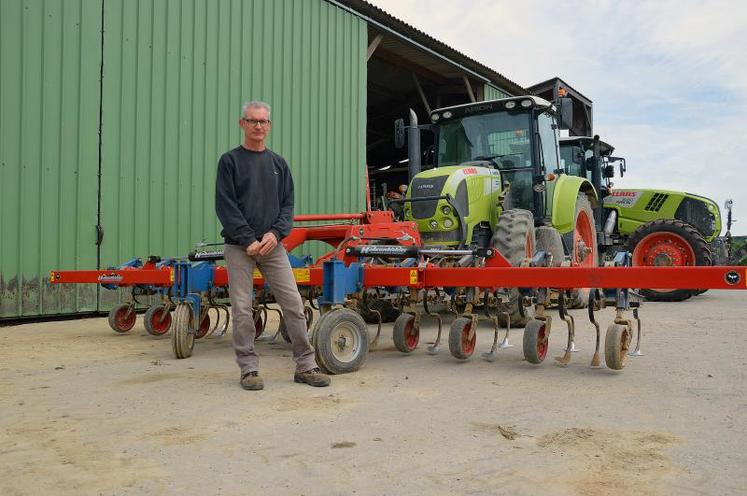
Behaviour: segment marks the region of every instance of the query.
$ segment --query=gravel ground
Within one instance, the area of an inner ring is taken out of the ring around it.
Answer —
[[[386,327],[382,341],[359,372],[335,377],[330,388],[316,389],[293,383],[289,344],[259,343],[265,391],[248,393],[240,388],[229,337],[200,340],[191,359],[174,360],[168,338],[155,339],[146,334],[140,321],[129,334],[116,335],[102,318],[28,324],[0,329],[0,494],[290,494],[319,495],[380,494],[497,494],[526,495],[745,494],[747,486],[747,391],[744,329],[746,293],[712,291],[684,303],[648,303],[642,309],[645,357],[631,359],[623,372],[589,368],[594,340],[591,326],[578,310],[577,352],[568,367],[557,367],[552,357],[560,354],[566,335],[556,321],[551,338],[551,357],[538,367],[521,360],[521,329],[511,333],[514,348],[503,350],[492,364],[478,358],[493,342],[489,327],[481,328],[474,357],[459,363],[444,348],[438,356],[427,355],[424,344],[410,356],[400,355],[390,344],[391,325]],[[436,327],[428,324],[421,333],[421,343],[434,340]],[[612,310],[601,315],[603,330],[612,319]]]

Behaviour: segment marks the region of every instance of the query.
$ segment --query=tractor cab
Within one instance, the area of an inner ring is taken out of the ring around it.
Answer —
[[[415,171],[408,190],[404,214],[406,219],[416,221],[425,242],[430,244],[471,245],[488,243],[502,207],[530,210],[539,225],[546,219],[552,199],[547,193],[546,174],[559,169],[558,138],[554,107],[544,99],[532,95],[492,101],[478,102],[435,110],[431,114],[431,125],[427,127],[435,133],[434,168],[423,172]]]
[[[598,149],[596,162],[594,148],[596,138],[583,136],[574,136],[570,137],[561,137],[559,143],[561,163],[561,169],[563,173],[588,179],[593,185],[596,178],[594,172],[598,168],[600,178],[598,188],[603,194],[611,188],[611,179],[614,175],[614,165],[618,163],[621,178],[626,170],[626,163],[624,158],[611,156],[615,148],[604,141],[598,140]]]

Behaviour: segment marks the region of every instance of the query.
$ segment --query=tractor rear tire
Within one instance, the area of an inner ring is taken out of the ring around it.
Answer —
[[[496,226],[496,231],[491,241],[491,245],[513,266],[520,266],[523,261],[534,256],[536,243],[533,214],[529,211],[521,209],[509,209],[503,211]],[[518,288],[507,288],[510,296],[510,301],[507,305],[509,309],[511,327],[517,328],[526,326],[527,320],[526,314],[520,311],[521,299],[521,294]],[[506,320],[500,311],[497,315],[500,325],[505,326]]]
[[[592,206],[588,196],[581,191],[577,197],[575,208],[574,227],[572,231],[564,235],[570,254],[572,266],[599,267],[599,253],[596,228]],[[578,288],[572,290],[568,303],[568,308],[574,309],[587,307],[590,288]],[[587,252],[581,250],[592,250]]]
[[[690,224],[676,219],[660,219],[642,225],[631,235],[628,241],[628,249],[633,255],[633,266],[713,266],[713,257],[707,243],[700,232]],[[670,302],[686,300],[695,294],[699,294],[704,291],[697,289],[680,289],[672,290],[650,289],[641,289],[640,293],[650,301],[666,301]]]

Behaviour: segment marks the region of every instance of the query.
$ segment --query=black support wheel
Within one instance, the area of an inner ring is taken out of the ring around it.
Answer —
[[[531,319],[526,325],[523,337],[523,353],[526,360],[530,363],[535,364],[539,364],[543,362],[547,356],[548,346],[549,332],[547,332],[546,322],[538,319]]]
[[[713,257],[707,243],[700,232],[690,224],[674,219],[661,219],[644,224],[638,228],[628,240],[628,249],[633,253],[633,266],[713,266]],[[700,294],[701,289],[641,289],[640,293],[650,301],[682,301],[689,298],[694,294]]]
[[[535,232],[533,215],[530,211],[519,209],[509,209],[502,212],[497,223],[496,230],[491,241],[492,246],[513,266],[520,266],[525,259],[533,257],[535,252]],[[521,302],[521,294],[517,288],[508,288],[510,300],[507,304],[511,323],[511,327],[523,327],[527,323],[527,318],[520,308]],[[506,320],[503,313],[499,312],[497,316],[501,326],[506,326]]]
[[[419,342],[420,330],[419,325],[416,325],[414,315],[409,313],[401,313],[394,322],[393,331],[393,341],[396,349],[401,352],[408,354],[414,351],[417,347]]]
[[[477,329],[473,329],[473,322],[471,318],[463,317],[458,317],[452,322],[449,333],[449,349],[453,357],[462,360],[466,360],[473,354],[476,346],[476,333]]]
[[[187,303],[178,303],[174,312],[174,317],[172,333],[171,335],[172,349],[176,358],[183,359],[192,356],[195,338],[194,333],[191,329],[194,319],[191,305]]]
[[[172,317],[170,311],[170,306],[159,304],[149,307],[144,316],[144,327],[149,334],[156,337],[165,335],[169,330],[172,324]]]
[[[358,305],[358,311],[365,321],[370,324],[378,324],[379,321],[377,312],[381,313],[381,319],[382,323],[394,322],[400,314],[399,309],[394,306],[390,300],[370,298],[363,298]]]
[[[319,366],[330,374],[341,374],[355,371],[361,368],[367,357],[369,343],[367,325],[363,319],[358,313],[346,308],[337,308],[326,313],[318,321],[313,334],[313,339],[316,350],[316,359]]]
[[[625,325],[612,323],[608,328],[605,339],[605,361],[608,368],[615,370],[619,370],[623,369],[627,360],[629,347],[631,341],[632,335],[629,327]]]
[[[137,315],[134,306],[130,304],[120,304],[111,309],[108,314],[108,322],[111,329],[118,333],[125,333],[130,331],[135,325]]]

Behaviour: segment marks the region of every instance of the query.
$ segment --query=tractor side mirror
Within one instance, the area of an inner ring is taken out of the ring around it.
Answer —
[[[607,178],[613,178],[614,176],[614,166],[612,165],[606,165],[604,168],[604,177]]]
[[[394,134],[395,148],[400,149],[404,147],[405,143],[405,128],[404,119],[401,118],[394,121]]]
[[[573,103],[570,97],[561,97],[557,99],[558,111],[561,129],[571,129],[573,122]]]

